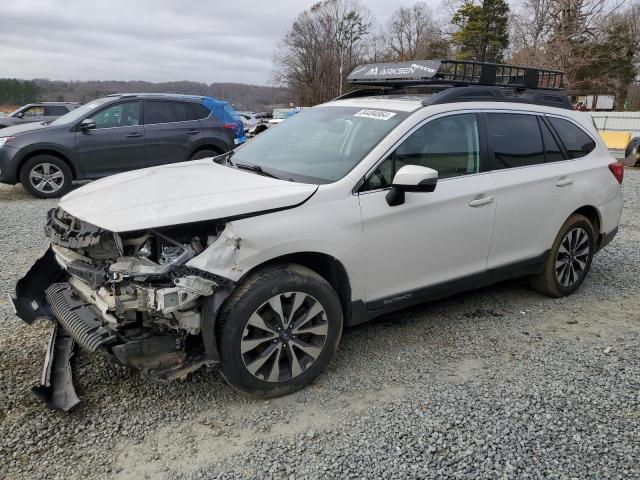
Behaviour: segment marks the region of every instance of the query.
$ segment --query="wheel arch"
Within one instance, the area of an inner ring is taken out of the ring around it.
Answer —
[[[202,312],[206,312],[207,322],[203,317],[202,334],[208,358],[216,362],[220,361],[217,331],[219,327],[220,313],[235,289],[244,282],[247,277],[257,271],[274,265],[289,264],[293,263],[307,267],[325,279],[336,292],[340,302],[343,315],[343,327],[349,325],[352,314],[351,290],[349,278],[346,270],[340,261],[328,254],[316,252],[296,252],[275,257],[255,266],[244,274],[232,287],[224,287],[206,299]]]
[[[602,223],[599,211],[596,207],[589,205],[585,205],[575,210],[571,215],[576,214],[580,214],[586,217],[590,222],[594,228],[594,232],[596,236],[596,250],[598,249],[602,241],[602,236],[601,227]]]
[[[20,160],[17,169],[16,178],[19,183],[22,179],[20,178],[21,172],[23,166],[27,161],[35,156],[42,155],[50,155],[55,157],[59,159],[65,163],[70,169],[72,173],[72,180],[78,179],[78,172],[76,168],[67,156],[58,151],[49,149],[43,149],[39,150],[35,150],[24,155]]]
[[[260,269],[273,265],[287,263],[295,263],[306,267],[318,274],[328,282],[335,291],[340,301],[343,314],[344,325],[348,325],[352,312],[352,304],[350,280],[347,271],[340,261],[334,257],[325,253],[315,252],[296,252],[275,257],[260,264],[255,266],[240,279],[238,283],[240,283],[250,274]]]
[[[191,159],[195,154],[201,151],[206,150],[211,150],[221,154],[225,153],[229,150],[228,146],[225,146],[221,143],[209,140],[206,141],[206,142],[198,145],[191,150],[188,155],[187,160]]]

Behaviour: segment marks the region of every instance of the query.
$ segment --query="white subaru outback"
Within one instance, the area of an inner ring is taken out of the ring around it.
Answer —
[[[354,70],[349,80],[368,87],[302,112],[224,156],[128,172],[91,183],[65,196],[49,214],[46,229],[52,246],[17,285],[13,301],[18,315],[28,323],[45,316],[55,323],[41,386],[35,390],[53,408],[69,409],[77,403],[68,362],[75,342],[89,351],[102,350],[156,382],[169,382],[203,366],[216,366],[235,388],[263,398],[282,395],[304,387],[325,369],[338,348],[343,328],[400,308],[511,278],[527,275],[535,290],[557,298],[572,293],[584,281],[595,253],[615,237],[620,219],[622,166],[611,157],[586,113],[575,112],[561,90],[562,73],[457,61],[425,61],[391,65],[367,65]]]

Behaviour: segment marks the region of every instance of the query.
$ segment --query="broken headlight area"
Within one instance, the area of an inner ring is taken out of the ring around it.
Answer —
[[[101,321],[109,328],[122,333],[128,328],[147,328],[162,334],[170,331],[182,335],[200,335],[201,323],[199,308],[202,298],[213,294],[220,281],[211,274],[186,267],[186,263],[201,252],[217,238],[217,231],[207,231],[212,228],[217,229],[216,225],[181,227],[172,227],[167,234],[154,230],[126,233],[113,233],[74,218],[58,208],[50,211],[45,230],[50,239],[57,263],[69,274],[69,284],[82,299],[98,309]]]
[[[228,280],[185,265],[188,261],[202,252],[215,241],[220,230],[215,223],[171,227],[166,229],[121,233],[110,232],[73,217],[58,208],[50,211],[45,231],[51,242],[51,248],[18,283],[14,300],[17,312],[28,323],[39,317],[54,317],[75,342],[88,351],[105,350],[122,363],[142,371],[145,376],[158,382],[165,382],[180,378],[203,365],[216,363],[209,347],[205,348],[202,338],[202,308],[204,300],[213,295]],[[56,396],[55,388],[51,387],[51,395]],[[57,351],[52,343],[49,351]]]

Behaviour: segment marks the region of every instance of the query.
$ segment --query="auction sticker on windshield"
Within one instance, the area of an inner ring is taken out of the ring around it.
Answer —
[[[355,117],[359,117],[372,118],[382,120],[387,120],[391,118],[396,115],[396,113],[382,110],[376,110],[366,109],[358,112],[354,114]]]

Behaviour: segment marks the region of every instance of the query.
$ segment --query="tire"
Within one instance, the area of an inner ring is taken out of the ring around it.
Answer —
[[[195,160],[207,158],[211,157],[215,157],[221,155],[219,151],[207,149],[208,150],[200,150],[194,153],[190,158],[190,160]]]
[[[543,294],[553,297],[563,297],[572,293],[581,285],[589,270],[595,250],[595,234],[592,223],[584,216],[580,214],[573,214],[566,221],[561,228],[553,244],[542,274],[530,278],[530,283],[533,289]]]
[[[219,323],[216,329],[223,377],[237,390],[261,398],[270,398],[285,395],[300,389],[311,382],[326,369],[337,349],[341,336],[343,322],[341,304],[335,291],[320,275],[305,267],[293,264],[270,267],[250,275],[232,294],[222,308]],[[276,314],[278,306],[283,315]],[[288,319],[292,322],[287,326]]]
[[[33,196],[40,198],[57,198],[62,196],[70,190],[73,178],[72,172],[66,162],[57,157],[51,155],[44,154],[37,155],[27,160],[20,168],[20,180],[24,188]]]

